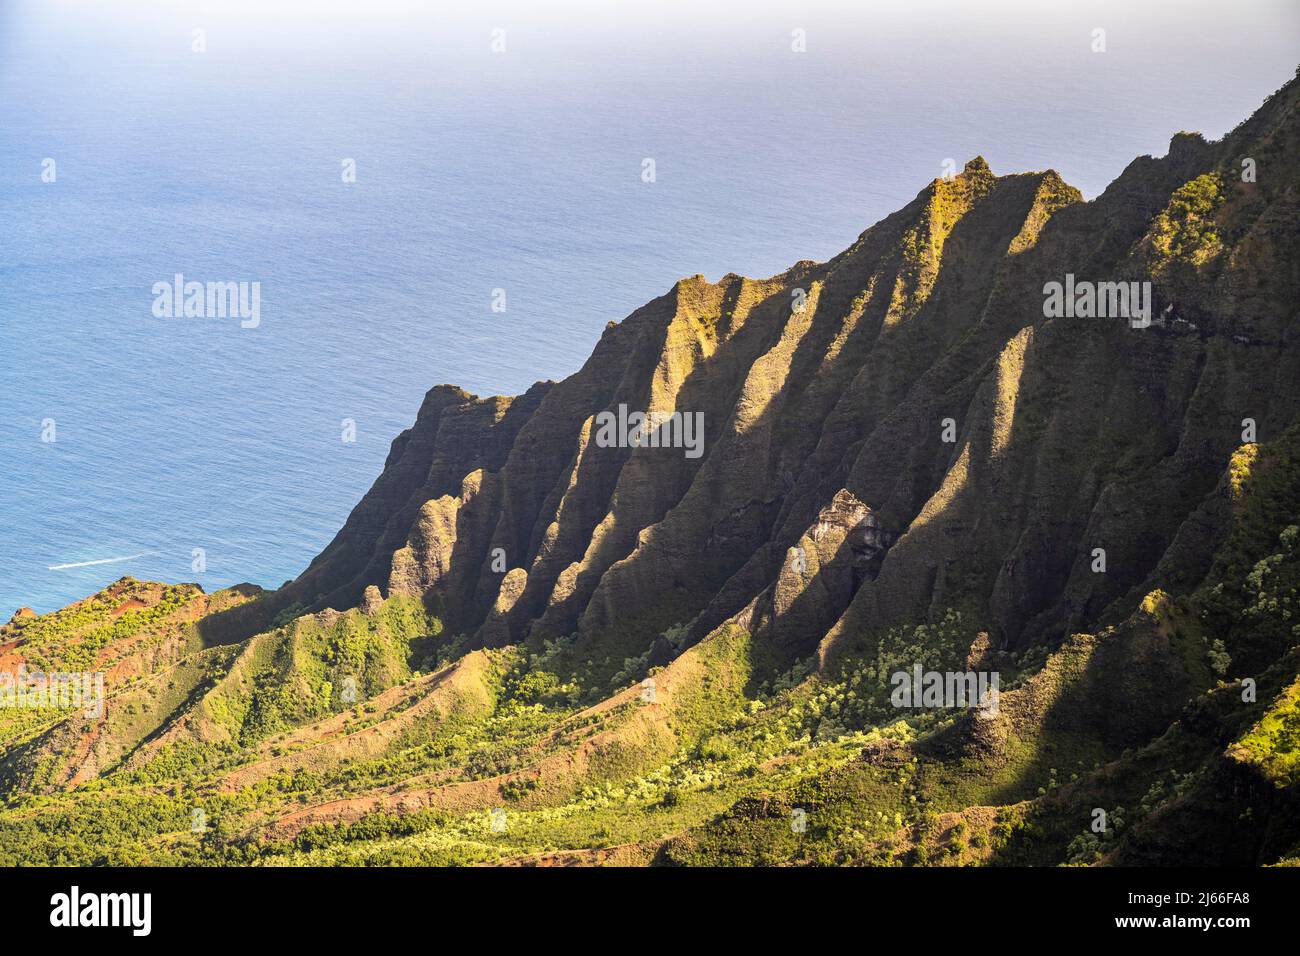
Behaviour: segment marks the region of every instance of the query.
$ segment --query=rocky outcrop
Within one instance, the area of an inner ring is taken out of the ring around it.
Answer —
[[[311,608],[353,606],[367,586],[424,597],[456,632],[483,646],[578,633],[580,646],[616,661],[644,652],[668,628],[687,623],[687,647],[740,613],[760,614],[785,655],[821,642],[824,660],[870,641],[882,628],[958,610],[986,629],[995,648],[1019,648],[1123,617],[1151,586],[1186,573],[1187,538],[1215,513],[1207,505],[1247,418],[1273,434],[1297,419],[1300,360],[1291,331],[1299,277],[1278,258],[1297,222],[1292,152],[1297,134],[1294,82],[1220,143],[1179,133],[1165,157],[1136,159],[1100,197],[1088,203],[1053,172],[997,176],[979,156],[952,179],[936,181],[828,263],[802,262],[770,280],[692,277],[605,331],[587,365],[564,382],[539,384],[518,399],[478,399],[448,385],[431,390],[413,427],[395,441],[384,472],[328,549],[275,600]],[[1123,318],[1045,316],[1044,286],[1069,274],[1089,282],[1152,282],[1152,326],[1138,330]],[[700,448],[601,441],[601,419],[621,409],[650,414],[700,416]],[[1217,246],[1181,261],[1188,184],[1211,175],[1220,186],[1204,212],[1218,227]],[[1233,173],[1246,153],[1265,166],[1257,182],[1243,183]]]

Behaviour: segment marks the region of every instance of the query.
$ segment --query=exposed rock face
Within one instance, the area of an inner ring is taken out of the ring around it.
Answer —
[[[374,585],[366,586],[360,606],[361,611],[367,615],[375,613],[381,605],[383,600],[382,596],[378,588]]]
[[[790,550],[773,586],[762,594],[736,620],[755,633],[778,669],[815,650],[818,639],[842,614],[863,582],[876,576],[893,536],[882,529],[877,515],[849,491],[841,489]]]
[[[504,646],[510,642],[511,635],[508,623],[508,616],[524,590],[527,582],[527,572],[520,568],[513,568],[504,575],[501,587],[493,606],[479,632],[484,644],[489,647]]]
[[[812,535],[814,542],[820,543],[829,535],[837,535],[849,548],[852,554],[854,592],[863,580],[874,579],[894,536],[883,528],[877,515],[866,505],[856,499],[849,491],[842,489],[819,514]]]
[[[563,382],[539,384],[518,399],[479,399],[448,385],[430,391],[413,427],[395,441],[384,472],[331,545],[276,602],[352,607],[367,586],[423,596],[443,614],[449,633],[469,633],[480,646],[571,634],[617,658],[643,652],[669,626],[690,622],[687,646],[738,614],[766,607],[775,622],[811,607],[798,646],[820,640],[828,657],[897,621],[924,620],[955,607],[988,629],[994,648],[1017,648],[1115,617],[1153,586],[1204,567],[1223,525],[1206,504],[1248,418],[1267,436],[1297,420],[1300,372],[1292,320],[1300,278],[1280,251],[1295,238],[1295,83],[1220,143],[1180,133],[1164,158],[1139,157],[1097,200],[1086,202],[1053,172],[998,176],[978,157],[951,180],[938,180],[828,263],[802,262],[772,279],[691,277],[605,331],[586,366]],[[1044,287],[1068,274],[1089,282],[1151,281],[1153,325],[1137,330],[1124,318],[1045,318]],[[689,458],[680,447],[600,447],[592,422],[620,405],[651,413],[704,413],[703,454]],[[1190,184],[1211,175],[1219,178],[1202,216],[1216,225],[1213,243],[1183,219]],[[1249,153],[1261,167],[1257,183],[1239,182],[1238,158]],[[807,570],[795,572],[787,556],[803,546]],[[1096,548],[1105,550],[1106,573],[1094,571]],[[1202,544],[1189,546],[1191,521]]]

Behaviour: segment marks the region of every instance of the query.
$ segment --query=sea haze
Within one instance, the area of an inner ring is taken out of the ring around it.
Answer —
[[[0,615],[26,604],[45,613],[124,575],[218,587],[245,580],[272,587],[299,573],[337,530],[432,385],[451,381],[479,394],[511,394],[578,369],[603,328],[691,273],[773,275],[801,258],[828,259],[955,162],[983,154],[997,173],[1052,167],[1092,197],[1140,153],[1161,154],[1180,128],[1218,137],[1290,77],[1300,56],[1294,3],[1254,3],[1241,13],[1199,3],[1053,5],[1009,3],[968,14],[951,4],[655,4],[655,9],[477,4],[469,12],[428,4],[82,3],[12,0],[0,7],[0,447]],[[155,318],[152,287],[180,272],[188,279],[261,282],[260,326],[244,330],[237,319]],[[1106,29],[1106,53],[1091,52],[1095,28]],[[356,183],[343,183],[342,160],[356,160]],[[805,30],[807,52],[792,51],[793,30]],[[494,289],[505,289],[506,312],[492,311]],[[42,182],[44,160],[54,159],[57,181]],[[342,441],[344,419],[355,421],[356,442]],[[655,182],[643,182],[644,159],[655,160]],[[493,52],[494,30],[504,30],[504,52]]]

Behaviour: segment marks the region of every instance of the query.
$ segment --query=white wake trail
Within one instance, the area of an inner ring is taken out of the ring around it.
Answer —
[[[68,563],[49,566],[48,570],[53,571],[84,567],[108,564],[131,560],[157,554],[157,552],[144,552],[137,554],[112,558],[102,559],[80,562]]]

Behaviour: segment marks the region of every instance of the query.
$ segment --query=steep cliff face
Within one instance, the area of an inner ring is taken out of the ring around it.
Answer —
[[[686,625],[688,646],[768,593],[808,611],[789,654],[820,644],[826,660],[900,622],[926,620],[956,608],[989,629],[998,648],[1018,649],[1122,616],[1153,586],[1195,580],[1223,529],[1203,506],[1251,418],[1259,438],[1276,435],[1297,418],[1296,263],[1286,252],[1295,233],[1295,84],[1219,143],[1179,133],[1166,157],[1137,159],[1104,194],[1088,204],[1053,172],[996,177],[979,157],[951,180],[937,180],[829,263],[800,263],[771,280],[690,278],[605,332],[587,365],[564,382],[537,386],[519,399],[478,399],[445,385],[430,392],[414,427],[397,440],[384,473],[331,545],[279,598],[313,608],[354,605],[365,585],[426,598],[454,632],[491,645],[579,635],[578,650],[618,659],[643,653],[668,628]],[[847,498],[866,508],[879,528],[866,573],[810,570],[793,579],[786,559],[829,507]],[[1125,317],[1045,317],[1044,287],[1069,275],[1081,282],[1151,282],[1151,327],[1135,329]],[[603,447],[597,422],[621,406],[639,412],[702,414],[703,450],[696,458],[679,447]],[[1244,159],[1254,161],[1254,181],[1243,182]]]
[[[1300,255],[1300,79],[1218,143],[1180,132],[1165,157],[1138,159],[1090,203],[1053,172],[996,176],[979,157],[867,231],[829,263],[801,262],[772,279],[691,277],[605,331],[580,372],[513,398],[477,398],[451,385],[434,388],[336,538],[296,580],[271,593],[124,582],[52,615],[18,614],[0,629],[0,667],[104,671],[103,708],[72,715],[48,703],[0,714],[0,862],[540,862],[785,863],[1273,862],[1300,859],[1296,819],[1300,614]],[[901,710],[889,683],[916,668],[1002,674],[997,708]],[[221,820],[213,835],[187,829],[195,805]],[[1088,827],[1097,806],[1115,822],[1100,838]]]

